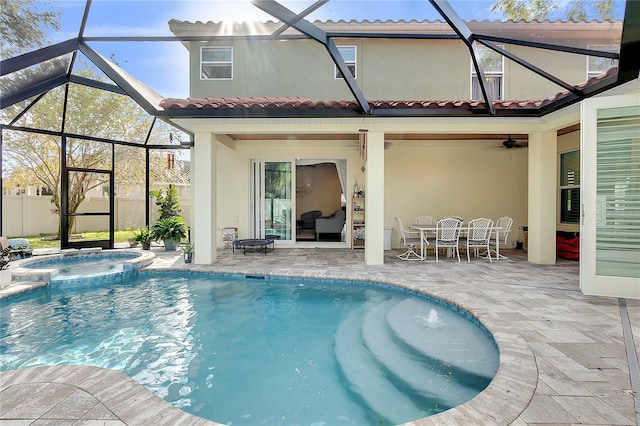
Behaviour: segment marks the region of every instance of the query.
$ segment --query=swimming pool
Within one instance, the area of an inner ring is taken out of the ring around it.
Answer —
[[[379,424],[401,423],[436,413],[467,401],[487,386],[498,366],[498,352],[491,336],[469,316],[453,310],[441,302],[401,290],[371,284],[301,280],[245,279],[176,272],[172,273],[142,273],[136,278],[103,287],[63,289],[41,289],[3,302],[0,341],[3,352],[0,369],[12,369],[51,364],[90,364],[122,371],[177,406],[198,416],[224,423],[243,424]]]

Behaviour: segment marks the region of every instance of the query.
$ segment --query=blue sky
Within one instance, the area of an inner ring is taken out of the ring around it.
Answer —
[[[244,0],[93,0],[84,35],[88,37],[93,36],[166,36],[171,35],[168,24],[170,19],[190,21],[249,21],[274,19]],[[91,46],[104,56],[111,57],[127,71],[164,97],[188,97],[188,53],[181,43],[138,42],[134,43],[120,43],[92,42]],[[388,20],[442,20],[427,0],[394,1],[390,0],[332,0],[307,18],[311,20],[351,20]],[[85,4],[84,0],[55,0],[42,3],[46,8],[62,11],[61,31],[49,34],[52,42],[63,41],[77,36]],[[452,6],[464,20],[500,20],[500,16],[490,9],[497,0],[449,0]],[[315,1],[290,1],[282,0],[283,5],[299,13]]]

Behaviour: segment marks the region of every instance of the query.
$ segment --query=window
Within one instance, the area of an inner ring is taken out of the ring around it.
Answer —
[[[356,46],[339,46],[338,49],[353,77],[356,78]],[[337,66],[334,66],[334,75],[336,79],[342,79],[343,77]]]
[[[481,69],[483,70],[487,85],[486,88],[491,99],[496,100],[503,99],[502,87],[503,79],[503,59],[502,55],[484,46],[476,46],[475,50]],[[477,100],[484,99],[477,74],[472,61],[471,64],[471,99]]]
[[[201,47],[201,79],[233,79],[233,52],[232,47]]]
[[[618,66],[618,60],[606,58],[591,56],[587,56],[587,79],[596,76],[605,72],[609,70],[610,68]],[[590,45],[587,49],[609,52],[619,52],[618,46],[612,45]]]
[[[576,150],[560,154],[560,223],[578,224],[580,220],[580,151]]]

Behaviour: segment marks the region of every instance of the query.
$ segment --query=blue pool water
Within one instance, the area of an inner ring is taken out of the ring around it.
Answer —
[[[55,258],[51,260],[42,260],[26,264],[25,267],[29,269],[58,269],[56,277],[67,277],[92,274],[102,274],[123,271],[123,261],[137,257],[135,254],[119,254],[111,253],[109,254],[96,254],[68,256],[60,258]]]
[[[181,409],[210,420],[235,425],[279,424],[342,425],[398,424],[437,413],[470,400],[489,384],[498,367],[498,351],[490,334],[469,317],[440,302],[401,290],[370,284],[293,280],[251,279],[195,274],[145,272],[115,285],[74,288],[44,288],[0,302],[0,370],[58,364],[99,366],[122,371]]]

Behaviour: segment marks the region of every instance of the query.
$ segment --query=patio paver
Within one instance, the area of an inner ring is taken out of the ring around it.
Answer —
[[[458,263],[449,259],[436,263],[432,256],[425,262],[404,262],[394,257],[399,251],[385,252],[385,265],[365,266],[363,250],[277,249],[271,256],[247,256],[222,250],[215,265],[183,264],[181,252],[155,251],[157,256],[151,268],[166,268],[211,271],[252,275],[274,275],[378,281],[393,284],[440,297],[468,310],[478,317],[494,335],[501,349],[501,365],[496,377],[489,387],[477,397],[465,404],[438,415],[415,421],[413,425],[533,425],[554,424],[631,425],[638,424],[624,342],[618,299],[583,295],[578,288],[578,262],[560,260],[557,265],[537,265],[526,262],[526,253],[520,250],[504,250],[509,259],[490,263],[481,259]],[[0,425],[73,424],[99,425],[174,424],[196,425],[215,424],[176,409],[121,373],[89,366],[53,366],[0,373]],[[640,348],[640,301],[626,299],[636,351]],[[18,286],[0,291],[0,297],[16,290]]]

